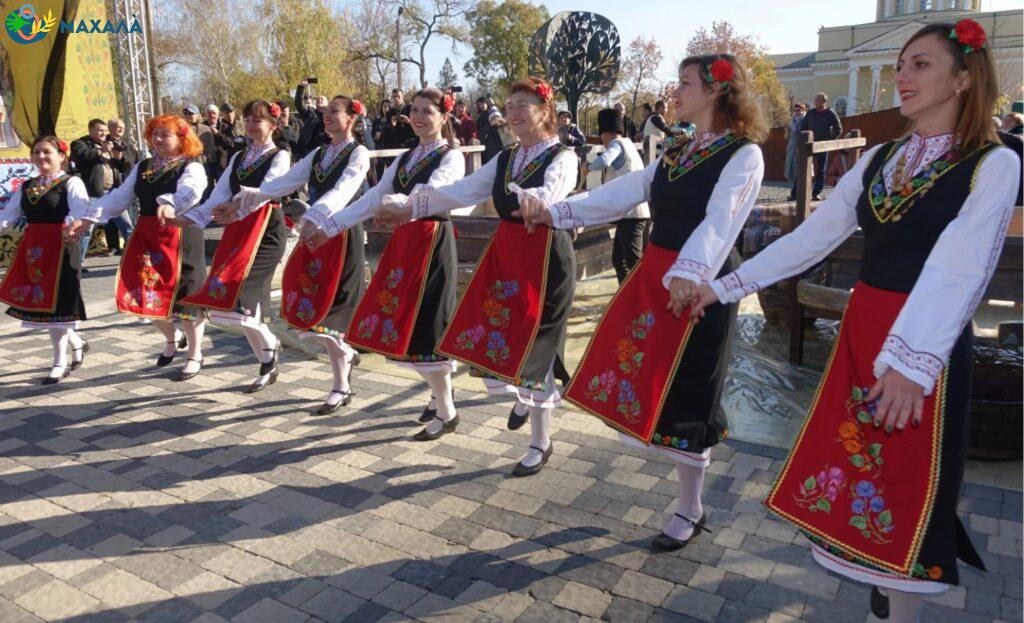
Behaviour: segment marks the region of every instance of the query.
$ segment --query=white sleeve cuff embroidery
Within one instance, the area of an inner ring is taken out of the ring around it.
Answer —
[[[432,186],[425,184],[417,184],[411,194],[412,208],[412,212],[411,219],[416,220],[430,216],[429,209],[429,196]]]
[[[735,272],[727,275],[718,280],[714,280],[710,285],[722,303],[731,303],[736,302],[749,295],[757,292],[761,287],[756,283],[744,284]]]
[[[874,362],[874,375],[879,379],[890,367],[923,387],[926,395],[931,395],[936,380],[942,373],[945,364],[940,359],[931,353],[915,351],[908,346],[900,337],[890,334],[886,339],[879,355]]]
[[[585,226],[582,218],[574,216],[571,205],[566,201],[562,201],[546,207],[552,217],[552,224],[555,229],[568,229],[581,228]]]
[[[673,278],[679,278],[688,280],[697,284],[706,283],[706,276],[709,271],[709,267],[705,264],[695,261],[681,258],[677,258],[670,268],[662,278],[663,285],[668,291],[670,283]]]
[[[336,227],[330,218],[318,211],[313,209],[308,209],[302,218],[312,223],[319,229],[330,237],[337,235]]]

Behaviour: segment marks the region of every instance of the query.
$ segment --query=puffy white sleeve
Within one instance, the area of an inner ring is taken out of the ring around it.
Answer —
[[[857,229],[856,205],[863,191],[863,175],[865,169],[880,146],[876,146],[861,157],[853,168],[842,177],[833,191],[803,223],[792,232],[774,242],[751,259],[746,261],[739,269],[710,283],[720,302],[734,302],[778,281],[807,270],[823,259],[843,241]]]
[[[427,185],[432,188],[436,188],[449,185],[465,177],[465,155],[460,151],[452,149],[445,154],[437,169],[431,174]],[[471,205],[453,209],[449,213],[455,215],[469,215],[476,206]]]
[[[184,213],[184,217],[192,221],[197,226],[204,229],[212,219],[213,207],[232,200],[232,195],[230,187],[230,179],[235,162],[242,152],[236,152],[229,160],[226,168],[217,181],[208,199],[201,204]]]
[[[386,168],[378,183],[367,191],[361,197],[333,215],[330,220],[332,224],[330,232],[325,229],[325,233],[332,236],[351,228],[362,222],[371,218],[376,214],[384,196],[392,192],[394,179],[400,165],[400,158],[395,158],[391,164]]]
[[[535,189],[536,196],[549,204],[555,203],[563,200],[574,190],[579,172],[579,159],[572,150],[564,149],[555,155],[551,163],[544,172],[544,181],[542,187]]]
[[[979,166],[972,189],[957,216],[943,231],[929,255],[918,279],[892,327],[874,364],[874,375],[879,377],[891,368],[923,387],[927,395],[932,393],[935,382],[942,372],[957,338],[972,318],[990,280],[1001,253],[1016,197],[1021,171],[1020,161],[1012,150],[1002,147],[989,153]]]
[[[263,182],[272,182],[276,179],[288,173],[291,167],[291,158],[290,153],[286,150],[280,150],[273,158],[265,176],[264,175]],[[239,219],[245,218],[251,214],[257,209],[262,207],[262,202],[243,201],[236,214]],[[250,187],[242,186],[242,189],[255,190]]]
[[[89,212],[91,208],[90,201],[85,184],[78,176],[73,176],[66,182],[67,195],[69,210],[69,214],[66,220],[77,220],[85,217]]]
[[[23,212],[21,204],[23,193],[21,186],[10,196],[3,209],[0,209],[0,230],[6,229],[16,224],[22,216]]]
[[[313,150],[298,162],[293,165],[282,174],[272,177],[268,174],[259,187],[259,193],[267,198],[277,198],[286,196],[300,189],[308,182],[313,166],[313,160],[321,148]],[[275,156],[275,165],[277,164]]]
[[[138,174],[139,164],[136,164],[122,184],[105,195],[99,198],[93,199],[90,206],[84,215],[85,219],[95,222],[104,222],[121,214],[131,206],[136,197],[134,190]]]
[[[468,176],[456,179],[443,186],[433,187],[433,175],[430,186],[419,184],[410,196],[413,204],[412,219],[418,219],[445,213],[458,208],[471,208],[491,198],[499,158],[495,156],[479,169]]]
[[[724,167],[707,204],[705,218],[693,231],[683,245],[676,260],[663,277],[663,284],[667,288],[672,278],[682,278],[698,284],[714,278],[721,269],[757,198],[764,172],[764,164],[760,146],[750,143],[738,150]]]
[[[616,221],[622,218],[639,204],[649,200],[650,187],[661,161],[660,158],[641,170],[630,173],[617,178],[592,190],[578,194],[559,202],[550,204],[547,209],[551,213],[553,226],[558,229],[571,229],[597,225]]]
[[[187,163],[183,172],[178,180],[175,192],[157,196],[157,203],[172,206],[176,215],[181,215],[196,205],[200,200],[208,182],[205,170],[201,164],[196,162]]]
[[[354,148],[350,155],[346,168],[333,187],[322,195],[305,213],[303,220],[311,222],[329,236],[336,236],[339,232],[331,219],[333,215],[344,209],[353,196],[357,193],[365,181],[370,164],[369,151],[361,145]]]

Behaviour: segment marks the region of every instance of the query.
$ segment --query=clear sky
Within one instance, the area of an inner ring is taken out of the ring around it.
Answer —
[[[732,23],[738,32],[757,35],[771,53],[811,52],[817,49],[818,28],[872,22],[875,18],[876,3],[872,0],[827,0],[816,2],[812,0],[772,0],[764,2],[753,0],[717,0],[713,2],[688,0],[601,0],[575,1],[549,0],[544,3],[552,15],[561,11],[584,10],[600,13],[612,21],[619,31],[623,48],[638,35],[653,37],[662,48],[666,59],[662,71],[666,79],[671,79],[674,65],[682,59],[687,41],[697,28],[722,20]],[[434,83],[446,56],[450,57],[463,84],[468,83],[461,68],[472,53],[468,48],[460,48],[457,55],[452,54],[450,40],[441,40],[428,46],[427,79]],[[982,8],[985,12],[1024,8],[1024,0],[982,0]],[[414,68],[409,66],[405,76],[415,76]]]

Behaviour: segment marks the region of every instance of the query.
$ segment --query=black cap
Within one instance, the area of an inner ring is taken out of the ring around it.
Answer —
[[[624,124],[622,118],[620,118],[617,111],[613,109],[604,109],[599,111],[597,117],[599,134],[606,132],[615,132],[619,134],[624,134]]]
[[[220,108],[221,112],[234,112],[234,107],[229,103],[226,102],[221,104]]]
[[[571,122],[572,118],[572,114],[568,111],[566,110],[562,110],[557,112],[557,117],[567,116],[570,120]]]

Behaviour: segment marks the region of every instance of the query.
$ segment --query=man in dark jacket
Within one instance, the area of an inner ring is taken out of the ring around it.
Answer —
[[[837,139],[842,133],[842,126],[839,116],[828,105],[828,96],[823,92],[816,95],[814,101],[814,107],[807,112],[800,127],[800,131],[813,131],[814,141],[824,141]],[[812,194],[812,199],[816,201],[820,200],[820,194],[823,190],[827,165],[827,153],[813,154],[814,176]]]
[[[244,126],[241,120],[237,118],[234,107],[226,102],[220,105],[220,118],[214,130],[214,138],[221,152],[221,165],[223,170],[233,154],[244,149],[246,145],[245,140],[246,136]]]
[[[81,178],[86,187],[88,196],[94,198],[103,196],[113,185],[113,169],[110,164],[111,154],[107,141],[108,129],[106,122],[101,119],[91,119],[88,124],[88,134],[70,142],[70,155],[73,173]],[[89,273],[83,264],[88,250],[92,232],[91,227],[81,238],[81,247],[82,273]]]
[[[109,120],[107,124],[109,133],[105,141],[108,145],[110,155],[109,164],[113,169],[113,183],[110,190],[119,187],[129,175],[139,158],[138,151],[130,143],[125,133],[126,127],[123,120],[115,118]],[[122,255],[122,240],[125,245],[133,230],[132,217],[128,210],[120,215],[111,219],[106,223],[105,228],[108,248],[116,255]]]
[[[291,154],[293,163],[298,160],[297,154],[299,147],[299,143],[302,127],[302,123],[297,116],[292,115],[291,105],[287,100],[281,99],[277,103],[281,110],[281,114],[277,121],[278,129],[280,133],[280,137],[277,142],[278,146],[287,149]]]
[[[296,159],[300,159],[306,156],[314,149],[322,144],[322,139],[325,135],[322,116],[316,105],[316,98],[307,93],[309,83],[308,79],[303,81],[296,87],[294,114],[300,121],[299,137],[295,154]]]

